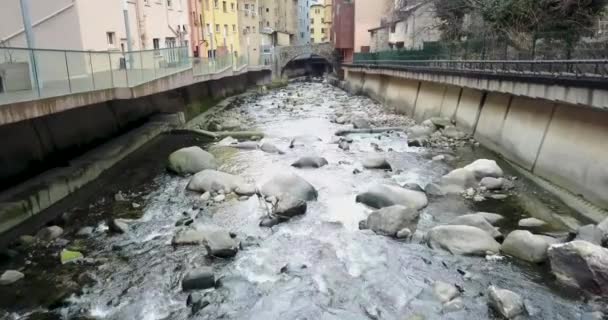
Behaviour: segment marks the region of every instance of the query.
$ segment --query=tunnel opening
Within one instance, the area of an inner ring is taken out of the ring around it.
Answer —
[[[320,77],[325,74],[333,72],[333,66],[327,59],[321,56],[312,54],[308,54],[299,56],[289,61],[281,71],[281,77],[291,78],[304,77]]]

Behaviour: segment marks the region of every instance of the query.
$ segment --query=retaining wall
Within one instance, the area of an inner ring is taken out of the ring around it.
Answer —
[[[499,91],[477,89],[473,86],[442,83],[408,78],[407,73],[373,71],[369,73],[359,68],[346,68],[345,76],[346,86],[350,91],[364,93],[397,111],[411,116],[419,122],[437,115],[453,119],[459,128],[473,135],[483,145],[533,173],[603,208],[608,208],[608,160],[608,109],[564,103],[561,98],[553,100],[533,94],[525,96],[506,93],[502,84]],[[570,100],[583,102],[588,100],[571,96],[576,92],[588,92],[588,90],[573,88],[564,88]],[[527,92],[556,92],[557,88],[546,90],[535,85],[535,89]],[[523,86],[514,83],[514,88]]]

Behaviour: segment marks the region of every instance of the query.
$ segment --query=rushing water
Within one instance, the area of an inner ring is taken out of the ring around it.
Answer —
[[[409,123],[404,117],[384,113],[380,107],[367,98],[350,96],[342,91],[322,83],[298,83],[266,94],[247,98],[239,107],[226,112],[240,117],[245,123],[266,133],[266,140],[287,151],[284,155],[214,146],[190,135],[167,135],[156,139],[88,188],[99,190],[91,195],[72,198],[66,211],[77,215],[66,227],[66,241],[24,249],[0,268],[23,268],[27,277],[15,286],[0,288],[5,317],[31,319],[387,319],[494,319],[487,305],[486,288],[492,284],[515,291],[524,297],[531,319],[578,319],[590,308],[582,298],[559,287],[551,277],[547,266],[534,266],[506,258],[501,260],[456,256],[429,248],[418,240],[401,241],[360,230],[357,224],[372,211],[354,201],[355,195],[373,183],[392,180],[401,183],[417,183],[423,186],[452,169],[488,153],[469,146],[455,153],[461,157],[451,165],[429,159],[441,151],[408,147],[403,133],[355,135],[350,152],[330,143],[335,131],[346,126],[329,122],[336,111],[367,114],[376,125]],[[199,195],[184,190],[189,178],[172,175],[163,170],[167,155],[179,147],[200,145],[211,150],[222,164],[221,170],[241,175],[260,184],[278,172],[293,171],[315,186],[319,192],[319,201],[309,203],[307,214],[269,229],[257,226],[265,211],[256,196],[244,202],[234,198],[219,204],[200,204]],[[500,230],[506,234],[529,206],[515,194],[507,201],[488,200],[478,204],[460,197],[431,198],[429,206],[423,210],[419,228],[423,232],[460,214],[479,211],[498,212],[508,217]],[[235,232],[243,247],[233,259],[208,258],[203,246],[172,247],[171,240],[177,228],[174,224],[185,215],[196,215],[195,224],[220,226]],[[194,315],[186,304],[188,293],[181,291],[181,278],[187,270],[202,265],[212,266],[221,285],[205,292],[209,305]],[[432,294],[431,284],[437,279],[463,288],[464,309],[446,314]],[[376,152],[371,142],[385,151],[394,172],[367,170],[353,174],[364,154]],[[545,203],[570,220],[568,209],[519,178],[515,192]],[[111,217],[137,217],[128,234],[107,235],[104,220]],[[84,264],[60,265],[56,254],[64,247],[78,248],[89,258]],[[295,169],[289,165],[303,155],[318,155],[327,158],[329,165],[320,169]],[[291,137],[310,134],[323,140],[292,149],[288,148]],[[74,233],[85,224],[96,227],[94,237],[80,240]],[[127,195],[129,202],[115,202],[113,195],[120,190]],[[515,174],[501,163],[508,174]],[[132,202],[141,204],[133,209]]]

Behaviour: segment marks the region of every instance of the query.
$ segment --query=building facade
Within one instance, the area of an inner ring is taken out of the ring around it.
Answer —
[[[238,24],[238,4],[237,0],[202,0],[202,7],[204,28],[206,36],[205,45],[207,49],[206,57],[210,57],[219,56],[227,54],[232,54],[235,58],[242,53],[240,49],[240,34]]]
[[[264,33],[270,35],[271,45],[286,46],[295,44],[295,36],[298,29],[297,4],[298,4],[297,0],[260,0],[260,23]]]
[[[370,29],[378,27],[381,23],[382,19],[388,16],[392,8],[393,8],[394,0],[356,0],[354,4],[355,8],[355,21],[356,21],[354,33],[354,46],[355,52],[366,52],[371,50],[372,44],[372,38],[370,33]],[[380,35],[384,35],[382,31],[379,31]]]
[[[190,44],[191,48],[192,56],[197,57],[201,56],[201,51],[205,55],[207,51],[205,44],[204,28],[202,12],[202,5],[200,0],[187,0],[188,4],[188,15],[190,28],[189,32]]]
[[[310,5],[310,0],[298,0],[297,11],[297,28],[295,45],[303,45],[311,43],[310,24],[310,11],[309,13]]]
[[[125,4],[128,11],[131,46],[134,50],[158,49],[170,47],[189,46],[191,39],[188,35],[191,31],[190,26],[188,0],[107,0],[101,1],[79,0],[30,0],[30,15],[35,40],[34,47],[39,48],[73,50],[112,51],[127,50],[128,46],[123,10]],[[27,47],[19,0],[3,0],[0,16],[0,42],[4,46]]]
[[[238,23],[240,30],[240,46],[247,57],[247,60],[256,65],[260,61],[261,41],[261,35],[259,13],[257,0],[239,0],[238,5]]]
[[[323,3],[315,4],[311,5],[310,10],[310,25],[311,43],[321,43],[330,42],[331,36],[331,28],[332,24],[331,11],[331,0],[327,0]]]
[[[332,13],[331,41],[338,52],[339,52],[341,61],[352,61],[354,49],[354,30],[355,24],[354,17],[354,5],[352,0],[333,0]]]

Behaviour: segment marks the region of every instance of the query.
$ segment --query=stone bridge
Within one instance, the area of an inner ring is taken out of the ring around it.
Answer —
[[[335,54],[333,45],[330,43],[324,43],[320,44],[316,44],[295,46],[283,46],[275,48],[275,57],[273,67],[273,77],[281,77],[282,74],[287,64],[295,59],[312,55],[323,58],[331,64],[334,70],[337,70],[338,62],[337,56]]]

